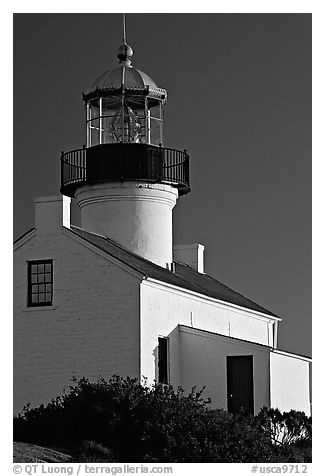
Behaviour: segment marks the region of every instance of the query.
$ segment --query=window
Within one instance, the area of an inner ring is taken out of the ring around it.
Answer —
[[[167,384],[168,382],[168,338],[160,338],[159,336],[158,341],[158,382],[163,384]]]
[[[53,295],[53,260],[43,260],[41,261],[34,261],[28,262],[28,306],[48,306],[52,305]]]

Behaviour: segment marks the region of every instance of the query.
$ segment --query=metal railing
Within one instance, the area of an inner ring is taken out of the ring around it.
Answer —
[[[163,180],[172,183],[178,184],[182,184],[189,187],[189,156],[185,150],[181,151],[174,149],[167,148],[163,148],[164,155],[163,156]]]
[[[66,153],[61,152],[61,187],[70,185],[86,181],[86,149],[84,145],[83,148],[74,150]]]
[[[140,180],[152,182],[168,183],[179,189],[179,195],[185,194],[190,191],[189,180],[189,156],[186,151],[160,147],[148,144],[104,144],[88,148],[84,147],[61,154],[61,193],[73,197],[76,189],[83,185],[111,181]]]

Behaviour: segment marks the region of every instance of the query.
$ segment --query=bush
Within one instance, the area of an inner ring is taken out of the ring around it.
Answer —
[[[81,446],[76,448],[73,452],[73,461],[71,462],[85,463],[89,462],[94,463],[101,463],[114,462],[113,454],[112,450],[110,450],[102,445],[93,441],[84,441]]]
[[[301,453],[298,447],[302,442],[309,444],[309,428],[302,414],[291,414],[285,417],[287,435],[283,441],[275,441],[276,429],[282,425],[282,413],[265,409],[255,417],[244,412],[234,415],[218,409],[213,409],[208,405],[210,400],[204,400],[201,392],[194,388],[187,396],[181,388],[155,384],[150,387],[141,385],[134,379],[115,376],[108,381],[101,379],[95,383],[90,383],[88,379],[75,380],[67,393],[51,401],[48,405],[35,408],[25,407],[20,415],[14,421],[14,436],[16,441],[22,441],[71,449],[78,461],[127,462],[262,462],[287,461],[293,457],[294,450]]]
[[[256,418],[257,421],[269,436],[274,446],[276,447],[280,457],[285,457],[286,462],[311,462],[312,457],[311,453],[312,435],[312,421],[311,417],[307,417],[303,412],[293,410],[281,413],[278,409],[271,409],[263,408]]]

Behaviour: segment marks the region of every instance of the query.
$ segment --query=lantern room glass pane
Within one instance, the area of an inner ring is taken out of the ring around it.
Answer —
[[[151,108],[150,111],[150,117],[157,119],[162,120],[162,109],[160,104],[159,104],[156,106]]]
[[[97,97],[96,99],[90,100],[89,105],[90,112],[90,116],[89,119],[91,120],[99,117],[99,100]]]
[[[162,143],[162,121],[158,119],[150,117],[150,144],[157,145],[163,144]]]
[[[137,111],[132,109],[128,104],[126,100],[118,111],[117,111],[112,120],[110,126],[110,130],[112,142],[116,142],[139,143],[141,135],[141,125]]]
[[[150,144],[157,145],[159,145],[163,143],[162,127],[163,125],[162,114],[162,108],[160,103],[155,106],[150,108],[150,118],[149,122],[150,126],[149,127],[150,131],[149,136],[149,140]]]
[[[139,142],[141,143],[145,143],[147,142],[146,137],[147,136],[146,131],[146,126],[147,122],[145,112],[145,110],[140,110],[142,111],[138,111],[138,121],[140,125],[140,130],[141,130],[139,138]]]
[[[98,97],[89,101],[88,105],[87,124],[87,146],[93,146],[99,144],[99,102]]]
[[[116,113],[116,110],[120,109],[122,103],[121,101],[121,97],[115,96],[111,96],[106,98],[102,98],[102,143],[112,143],[111,130],[111,124],[114,117]]]
[[[89,122],[90,136],[90,145],[93,146],[98,145],[99,143],[99,118],[95,118],[97,119],[94,119]]]
[[[162,144],[162,105],[158,101],[141,94],[131,94],[127,91],[125,95],[117,95],[100,98],[95,98],[89,101],[87,105],[87,146],[89,147],[107,143],[147,143],[157,145]]]

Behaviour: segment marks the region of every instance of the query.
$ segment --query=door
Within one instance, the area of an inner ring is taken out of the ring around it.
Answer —
[[[253,378],[253,355],[247,355],[243,356],[227,356],[227,394],[228,412],[237,413],[242,408],[246,409],[249,413],[254,413],[254,401]]]

